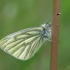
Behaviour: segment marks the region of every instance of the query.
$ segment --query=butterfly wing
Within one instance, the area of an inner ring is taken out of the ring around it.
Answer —
[[[0,40],[0,48],[6,52],[7,53],[17,58],[17,59],[26,60],[32,57],[38,50],[42,44],[43,42],[42,32],[42,28],[40,27],[36,27],[38,28],[30,28],[16,32],[5,37]]]

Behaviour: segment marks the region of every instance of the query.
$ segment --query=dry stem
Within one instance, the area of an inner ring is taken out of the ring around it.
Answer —
[[[58,62],[57,64],[58,60],[58,42],[59,28],[59,14],[60,16],[59,12],[60,14],[59,7],[59,0],[53,0],[53,14],[52,27],[52,37],[51,50],[51,55],[50,66],[50,70],[57,70],[57,68]]]

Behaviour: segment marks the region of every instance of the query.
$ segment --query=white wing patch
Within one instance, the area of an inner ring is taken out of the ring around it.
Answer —
[[[43,42],[42,32],[42,28],[40,27],[38,28],[32,28],[20,31],[14,33],[7,36],[0,40],[0,48],[11,55],[17,58],[17,59],[26,60],[32,57],[38,50]]]

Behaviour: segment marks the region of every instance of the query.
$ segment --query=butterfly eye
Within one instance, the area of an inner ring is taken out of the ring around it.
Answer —
[[[47,26],[51,27],[53,25],[50,24]]]

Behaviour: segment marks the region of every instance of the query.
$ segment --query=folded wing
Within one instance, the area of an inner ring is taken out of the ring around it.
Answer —
[[[19,31],[9,35],[5,37],[0,40],[0,48],[9,54],[17,58],[17,59],[26,60],[32,57],[38,50],[42,44],[43,42],[42,32],[42,28],[40,27],[36,27],[38,28],[31,28]]]

